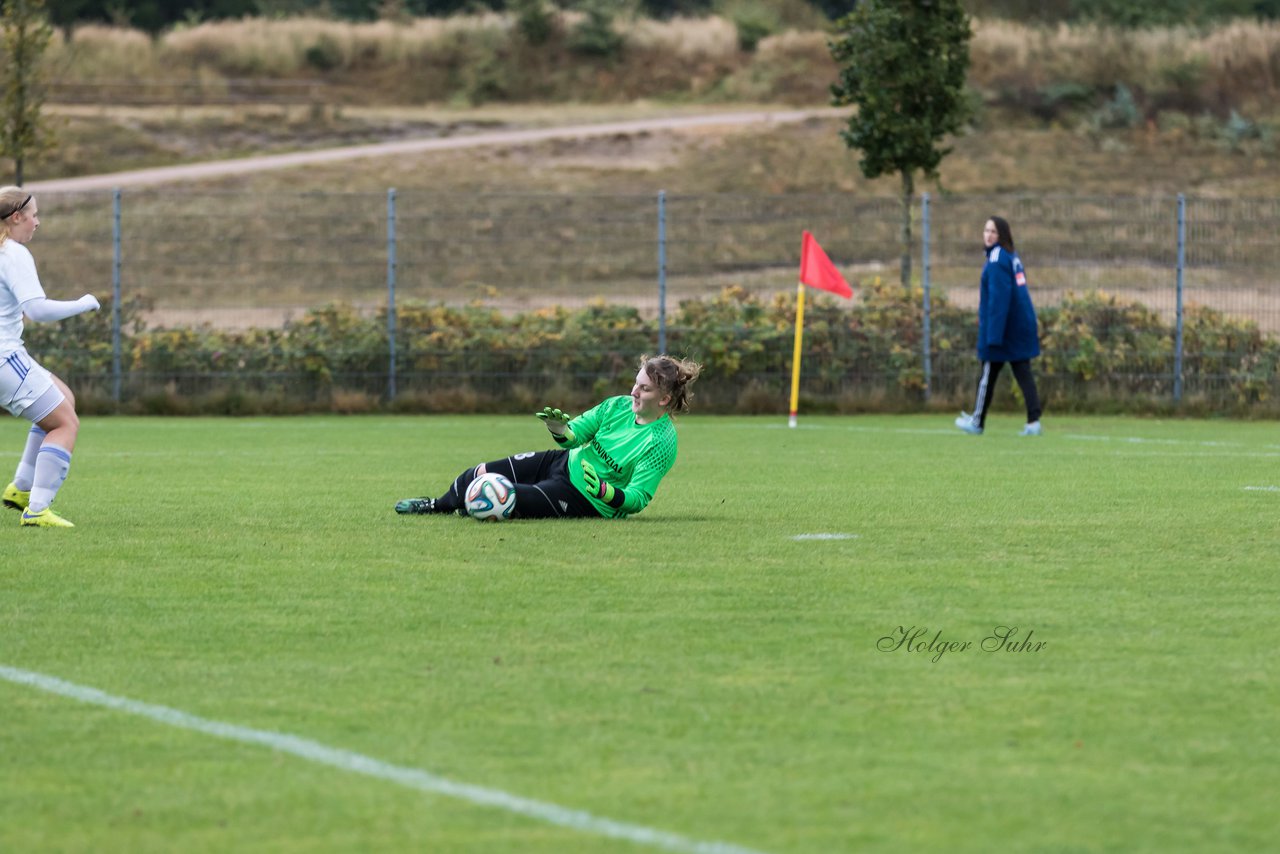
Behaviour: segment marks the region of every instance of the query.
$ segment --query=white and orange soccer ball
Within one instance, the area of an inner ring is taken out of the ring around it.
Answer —
[[[471,518],[483,521],[503,521],[510,518],[515,508],[516,500],[516,493],[514,485],[507,477],[496,473],[486,473],[474,479],[465,489],[464,504],[467,513]]]

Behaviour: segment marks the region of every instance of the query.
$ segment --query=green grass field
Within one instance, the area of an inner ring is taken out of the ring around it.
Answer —
[[[6,510],[0,593],[0,851],[253,851],[612,852],[616,851],[919,852],[1269,851],[1280,836],[1280,683],[1275,574],[1280,514],[1280,432],[1274,423],[1051,417],[1043,439],[1017,438],[1018,417],[999,414],[982,437],[962,436],[945,416],[806,417],[791,431],[783,418],[682,418],[680,460],[647,512],[624,521],[476,523],[454,517],[396,517],[395,499],[438,491],[467,464],[549,444],[533,417],[326,417],[283,419],[86,419],[58,511],[78,524],[72,531],[22,529]],[[23,423],[13,419],[0,435],[10,467],[23,441]],[[1005,650],[991,638],[1001,626],[1018,628]]]

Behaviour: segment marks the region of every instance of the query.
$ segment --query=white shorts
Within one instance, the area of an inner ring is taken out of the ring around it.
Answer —
[[[35,424],[48,416],[66,397],[54,383],[52,375],[28,354],[24,347],[0,358],[0,401],[11,414],[25,418]]]

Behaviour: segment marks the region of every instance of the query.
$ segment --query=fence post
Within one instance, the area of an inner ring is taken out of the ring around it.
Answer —
[[[657,248],[658,252],[658,339],[657,352],[664,355],[667,351],[666,338],[666,296],[667,274],[666,243],[666,206],[665,191],[659,190],[657,198],[658,230]]]
[[[387,326],[389,357],[387,396],[389,401],[394,401],[396,397],[396,301],[395,294],[397,265],[396,248],[396,190],[390,187],[387,192],[387,283],[388,293]]]
[[[1176,404],[1181,402],[1182,397],[1183,331],[1184,320],[1183,303],[1185,256],[1185,196],[1180,193],[1177,197],[1177,259],[1176,282],[1176,321],[1174,367],[1173,397]]]
[[[121,403],[122,375],[121,342],[121,239],[121,190],[116,187],[113,191],[113,256],[112,279],[112,355],[113,400],[117,404]]]
[[[923,318],[922,324],[923,356],[923,397],[926,402],[930,399],[931,389],[931,270],[930,244],[931,240],[930,219],[930,194],[926,191],[922,197],[922,282],[923,294],[922,298]]]

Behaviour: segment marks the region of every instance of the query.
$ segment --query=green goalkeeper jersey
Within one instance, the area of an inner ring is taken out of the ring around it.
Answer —
[[[636,423],[630,396],[618,396],[607,399],[570,422],[569,428],[574,435],[574,441],[561,446],[569,449],[568,467],[570,478],[575,487],[589,498],[594,507],[605,517],[620,518],[642,511],[652,499],[661,480],[674,464],[677,454],[677,434],[670,416],[665,414],[655,421],[642,425]],[[591,494],[585,483],[581,463],[582,459],[590,462],[602,480],[622,491],[624,498],[621,508],[614,508]]]

